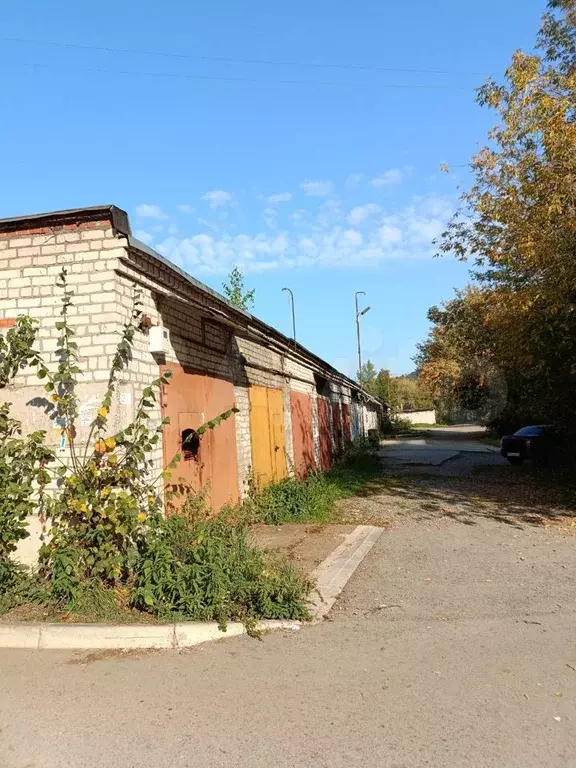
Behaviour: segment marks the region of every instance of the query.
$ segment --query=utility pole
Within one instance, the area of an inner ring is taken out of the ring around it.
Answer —
[[[356,291],[355,294],[356,325],[357,333],[357,341],[358,363],[358,376],[360,376],[362,365],[361,345],[360,324],[360,317],[365,314],[370,310],[370,306],[367,307],[360,311],[359,312],[358,299],[358,295],[366,295],[365,291]]]
[[[296,346],[296,332],[295,313],[294,296],[292,291],[289,287],[284,287],[281,291],[289,293],[291,301],[292,322],[293,332],[293,336],[294,346]]]

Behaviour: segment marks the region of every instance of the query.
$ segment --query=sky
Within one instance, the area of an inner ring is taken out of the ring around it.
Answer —
[[[254,314],[290,336],[292,326],[286,286],[295,294],[297,340],[351,376],[357,368],[354,292],[364,291],[360,307],[371,306],[361,320],[363,357],[397,375],[411,371],[417,343],[427,336],[427,308],[444,300],[468,281],[468,267],[449,257],[434,258],[434,241],[458,206],[458,196],[470,183],[467,162],[483,143],[495,116],[476,105],[474,89],[490,75],[501,78],[515,48],[532,49],[545,0],[414,0],[402,3],[385,0],[294,0],[288,4],[260,0],[197,2],[186,0],[101,0],[97,5],[68,0],[3,0],[0,30],[0,142],[1,149],[0,217],[111,203],[128,211],[135,235],[217,291],[234,264],[244,270],[246,287],[256,289]],[[440,172],[442,162],[451,166],[450,174]]]

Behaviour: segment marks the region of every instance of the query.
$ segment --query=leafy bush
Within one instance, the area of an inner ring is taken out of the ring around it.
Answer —
[[[27,527],[27,518],[34,513],[42,498],[43,487],[50,478],[44,467],[53,459],[53,453],[44,446],[44,432],[34,432],[23,439],[20,421],[10,418],[10,403],[2,403],[0,409],[0,591],[13,590],[23,574],[11,558],[17,547],[19,541],[28,536]],[[5,336],[0,334],[0,390],[10,384],[20,368],[32,361],[36,362],[36,354],[32,348],[36,330],[35,324],[29,317],[21,316]]]
[[[182,515],[174,515],[166,519],[156,517],[150,524],[149,535],[141,542],[138,560],[135,564],[134,605],[141,610],[152,612],[162,619],[182,619],[215,620],[223,627],[228,620],[239,620],[249,623],[257,618],[280,619],[308,619],[305,597],[312,585],[291,565],[249,545],[246,526],[240,525],[234,526],[224,517],[192,522]]]
[[[78,388],[78,349],[68,319],[72,298],[63,269],[58,282],[63,291],[56,373],[51,371],[33,347],[36,329],[35,322],[23,317],[16,328],[0,340],[0,386],[4,386],[25,365],[33,365],[51,402],[52,416],[68,446],[70,457],[65,463],[44,445],[45,435],[42,431],[21,438],[20,424],[9,417],[9,403],[0,408],[0,612],[23,602],[40,601],[56,613],[64,611],[87,618],[117,618],[132,607],[165,618],[218,620],[222,626],[231,618],[253,623],[259,618],[306,618],[305,597],[311,587],[294,567],[248,545],[245,527],[232,526],[224,514],[215,519],[206,520],[204,497],[190,498],[180,514],[164,520],[157,488],[160,480],[167,480],[180,459],[177,454],[159,476],[154,477],[150,455],[159,443],[166,420],[155,426],[150,421],[160,387],[169,383],[169,371],[143,389],[133,422],[116,434],[109,431],[109,415],[118,379],[131,360],[134,337],[142,317],[137,296],[132,316],[120,336],[103,399],[83,445],[78,441],[76,426],[79,411]],[[38,579],[10,560],[19,539],[26,535],[26,518],[37,506],[43,523],[51,521],[50,539],[41,546]],[[233,408],[198,428],[198,435],[215,428],[237,410]],[[46,486],[55,478],[57,487],[52,494],[45,493]]]
[[[327,522],[334,519],[336,501],[356,494],[369,479],[379,473],[380,465],[378,458],[371,450],[367,441],[358,439],[346,449],[339,462],[326,473],[311,473],[306,479],[287,478],[260,488],[253,485],[248,500],[244,506],[244,511],[252,520],[269,524],[279,524],[289,522]]]
[[[268,484],[260,489],[253,489],[249,500],[246,506],[253,518],[257,521],[275,525],[285,522],[322,522],[328,519],[331,513],[334,499],[329,485],[323,474],[313,473],[303,480],[287,477],[277,482]]]

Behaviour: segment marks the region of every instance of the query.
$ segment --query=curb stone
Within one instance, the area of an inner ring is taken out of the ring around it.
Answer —
[[[46,623],[0,623],[0,648],[43,650],[138,649],[167,649],[178,650],[191,647],[210,641],[247,634],[245,626],[239,622],[228,622],[226,631],[220,630],[216,622],[195,622],[191,621],[159,625],[50,624]],[[313,624],[320,622],[330,609],[347,582],[384,530],[373,526],[357,526],[345,539],[318,567],[313,573],[317,586],[309,597]],[[256,627],[262,633],[277,630],[297,631],[307,623],[295,620],[261,620]]]
[[[317,623],[322,620],[331,609],[342,590],[364,558],[385,530],[375,526],[359,525],[346,538],[321,564],[312,574],[316,582],[316,588],[309,599],[312,604],[311,612],[313,617],[312,623]]]

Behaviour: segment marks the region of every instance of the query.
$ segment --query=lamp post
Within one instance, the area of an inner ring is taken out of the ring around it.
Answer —
[[[360,324],[360,317],[365,314],[370,310],[370,306],[367,307],[360,311],[358,304],[358,296],[367,294],[363,291],[356,291],[355,294],[356,325],[357,329],[357,340],[358,362],[358,375],[360,376],[362,365],[361,347]]]
[[[281,291],[289,293],[291,301],[292,323],[293,331],[293,335],[294,347],[296,344],[296,330],[295,315],[294,296],[292,291],[289,287],[284,287]]]

